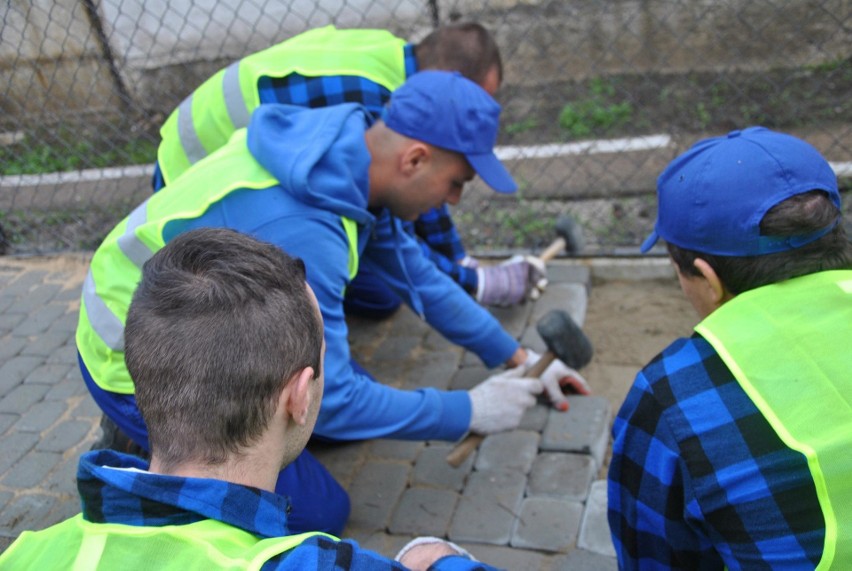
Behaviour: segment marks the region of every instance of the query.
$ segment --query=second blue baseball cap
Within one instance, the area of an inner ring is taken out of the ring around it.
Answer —
[[[499,127],[500,106],[486,91],[457,72],[437,71],[432,70],[415,73],[401,86],[393,92],[382,118],[388,128],[402,135],[451,151],[464,155],[472,167],[485,183],[498,192],[513,193],[518,187],[507,170],[494,153]]]
[[[792,196],[813,190],[825,191],[839,209],[840,201],[836,176],[830,165],[814,147],[801,139],[761,127],[752,127],[700,141],[669,164],[657,180],[658,214],[654,230],[640,248],[644,254],[661,238],[679,247],[719,256],[757,256],[798,248],[823,236],[833,229],[839,220],[817,231],[798,236],[765,236],[760,234],[760,222],[769,209]]]

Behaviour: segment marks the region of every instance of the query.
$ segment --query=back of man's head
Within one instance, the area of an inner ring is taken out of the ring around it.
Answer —
[[[845,237],[836,177],[830,166],[815,148],[798,138],[759,127],[753,127],[724,136],[702,140],[670,163],[658,179],[658,215],[655,229],[642,246],[644,253],[660,238],[666,240],[670,254],[683,275],[699,275],[693,263],[696,258],[704,259],[711,265],[730,293],[735,294],[765,285],[824,270],[847,268],[852,264],[852,245]]]
[[[323,332],[318,310],[306,286],[304,265],[274,246],[227,229],[199,229],[177,236],[144,265],[142,278],[130,304],[125,331],[125,361],[135,385],[137,403],[148,427],[151,450],[163,466],[169,467],[191,461],[213,465],[225,462],[229,456],[254,443],[267,427],[277,399],[289,379],[300,370],[311,366],[319,376]]]
[[[503,70],[499,49],[492,35],[481,24],[470,22],[447,25],[437,28],[414,47],[415,56],[420,70],[447,70],[456,71],[480,85],[485,85],[489,71],[495,70],[497,83],[502,82]]]

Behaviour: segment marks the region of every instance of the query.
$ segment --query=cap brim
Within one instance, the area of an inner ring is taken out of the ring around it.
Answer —
[[[657,242],[659,237],[655,228],[651,233],[643,242],[640,248],[640,252],[644,254],[648,252]]]
[[[517,191],[517,185],[505,167],[493,153],[479,155],[465,155],[472,167],[488,186],[500,193],[513,193]]]

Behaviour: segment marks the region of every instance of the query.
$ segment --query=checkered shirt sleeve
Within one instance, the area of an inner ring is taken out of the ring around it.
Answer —
[[[621,569],[774,569],[813,568],[820,560],[825,533],[824,521],[805,456],[785,446],[707,341],[698,335],[676,341],[647,365],[636,377],[613,426],[613,455],[608,476],[609,523]]]

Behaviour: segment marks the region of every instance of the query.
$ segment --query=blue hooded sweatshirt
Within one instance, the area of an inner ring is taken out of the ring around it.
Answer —
[[[342,216],[357,222],[360,267],[369,266],[418,314],[451,341],[477,354],[489,368],[508,360],[519,346],[494,317],[424,256],[421,248],[386,209],[370,212],[367,207],[369,187],[368,168],[371,160],[364,136],[371,119],[364,108],[353,103],[317,109],[271,104],[258,107],[248,127],[247,144],[251,155],[281,183],[266,189],[244,189],[231,193],[196,220],[171,222],[165,229],[165,239],[196,227],[226,226],[277,245],[289,254],[303,259],[307,268],[307,280],[316,295],[323,315],[327,347],[324,365],[325,389],[315,433],[324,437],[342,440],[378,438],[457,440],[468,430],[472,411],[467,391],[443,391],[430,388],[403,391],[383,384],[352,369],[342,297],[349,280],[349,243],[341,221]]]

